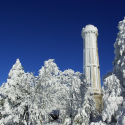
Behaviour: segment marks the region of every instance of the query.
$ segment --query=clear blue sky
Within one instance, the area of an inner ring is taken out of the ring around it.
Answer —
[[[109,70],[113,68],[112,62],[115,56],[113,43],[114,44],[117,37],[118,30],[117,28],[118,22],[123,20],[125,15],[125,0],[0,0],[0,86],[2,83],[7,81],[8,74],[10,70],[15,63],[17,58],[19,58],[22,65],[25,69],[25,72],[29,71],[29,72],[33,71],[37,75],[40,68],[44,65],[44,61],[51,59],[55,59],[55,62],[62,72],[67,69],[72,69],[76,72],[77,71],[83,73],[83,41],[81,36],[81,32],[82,28],[89,24],[91,24],[97,27],[99,32],[98,41],[98,46],[100,69],[101,77],[106,74]]]

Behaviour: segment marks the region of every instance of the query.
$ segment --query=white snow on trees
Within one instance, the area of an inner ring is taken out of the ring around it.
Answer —
[[[83,102],[82,96],[83,97],[80,87],[84,83],[80,80],[83,78],[82,74],[78,72],[75,73],[73,70],[69,69],[64,71],[65,72],[60,71],[56,64],[55,64],[53,59],[51,59],[47,61],[45,61],[45,65],[39,70],[39,75],[38,77],[33,75],[33,73],[25,73],[21,64],[19,60],[18,58],[16,62],[13,66],[8,75],[7,83],[4,83],[0,89],[1,89],[0,99],[2,108],[0,110],[2,115],[1,124],[10,124],[27,123],[38,124],[50,122],[48,117],[49,113],[53,110],[59,110],[60,114],[59,118],[62,119],[62,122],[66,122],[66,124],[69,124],[66,119],[65,116],[67,115],[70,119],[72,123],[75,116],[78,112],[78,110],[81,106]]]
[[[78,114],[75,116],[74,121],[74,125],[80,124],[84,125],[88,125],[90,122],[90,113],[92,115],[93,112],[93,115],[96,109],[95,108],[95,103],[93,93],[93,91],[91,87],[88,87],[86,91],[84,101],[81,107],[81,108],[78,109]]]
[[[119,31],[120,30],[118,34],[117,33],[117,38],[115,43],[114,44],[115,49],[114,54],[115,52],[115,58],[113,62],[114,67],[113,68],[113,72],[109,72],[104,76],[103,81],[104,85],[102,89],[103,91],[103,104],[104,108],[102,113],[102,117],[103,121],[104,121],[111,124],[121,125],[125,125],[125,116],[124,118],[125,112],[124,106],[125,98],[125,84],[124,86],[125,80],[125,63],[124,65],[125,57],[125,18],[124,16],[124,20],[119,22],[118,27]]]
[[[118,108],[121,103],[122,105],[123,99],[123,98],[124,97],[120,96],[121,90],[120,82],[114,74],[112,74],[108,76],[103,80],[104,86],[103,88],[102,88],[104,96],[103,97],[103,106],[104,108],[102,112],[102,117],[103,121],[106,121],[106,119],[108,123],[112,122],[112,118],[114,117],[117,121],[116,115],[116,111],[118,111]]]
[[[124,82],[125,84],[125,78],[124,80],[125,76],[125,62],[124,64],[125,60],[125,17],[124,20],[119,22],[118,27],[119,31],[120,30],[118,34],[117,33],[117,38],[115,43],[114,44],[115,49],[114,54],[115,52],[115,58],[113,62],[114,67],[113,68],[113,74],[114,72],[120,81],[121,85],[123,85],[123,92],[125,91],[124,86],[125,88]]]
[[[125,17],[124,20],[119,22],[118,27],[119,31],[116,41],[114,45],[115,49],[114,54],[115,52],[115,58],[113,62],[114,67],[113,68],[113,72],[108,72],[103,78],[103,82],[104,84],[102,88],[103,92],[103,108],[102,115],[98,114],[97,110],[96,110],[94,98],[93,94],[93,90],[90,86],[86,81],[84,74],[79,72],[75,72],[71,69],[65,70],[62,72],[54,61],[54,59],[50,59],[44,62],[44,66],[39,70],[39,76],[34,76],[33,72],[29,73],[28,71],[26,74],[18,58],[15,63],[12,67],[8,75],[7,82],[2,84],[0,88],[0,125],[6,125],[25,124],[40,125],[42,124],[47,125],[49,124],[54,125],[58,124],[69,125],[125,125]],[[59,111],[59,116],[54,115],[54,117],[49,115],[55,110]],[[56,120],[53,120],[55,116]],[[56,123],[60,121],[62,123]]]

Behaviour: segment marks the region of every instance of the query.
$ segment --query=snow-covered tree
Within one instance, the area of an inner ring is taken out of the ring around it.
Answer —
[[[7,83],[4,83],[0,89],[1,89],[0,98],[1,103],[0,104],[2,105],[1,112],[2,116],[1,123],[8,124],[12,124],[25,123],[29,121],[30,116],[30,112],[31,106],[30,106],[33,98],[31,98],[31,94],[30,90],[31,86],[30,85],[34,82],[33,80],[35,79],[32,73],[25,73],[21,64],[18,58],[16,62],[13,66],[8,75]]]
[[[45,61],[44,65],[39,71],[38,83],[36,84],[35,88],[37,92],[39,97],[37,98],[41,98],[41,103],[39,103],[44,105],[44,108],[41,112],[44,112],[48,119],[48,114],[53,110],[54,110],[58,109],[60,112],[59,118],[60,118],[64,121],[66,115],[73,118],[77,113],[78,108],[81,107],[83,101],[81,97],[81,94],[80,87],[82,83],[81,79],[82,74],[78,72],[74,73],[74,71],[70,69],[66,70],[63,72],[60,71],[52,58],[47,61]],[[44,104],[43,103],[44,100]],[[72,120],[73,122],[73,119]]]
[[[73,120],[75,116],[78,112],[78,110],[81,106],[83,102],[82,95],[80,89],[82,83],[83,85],[83,83],[80,78],[82,74],[79,72],[74,72],[73,70],[69,69],[68,70],[64,70],[66,71],[60,73],[59,77],[62,79],[61,83],[64,84],[68,85],[67,86],[66,91],[66,98],[63,99],[66,101],[66,115],[68,115],[71,119],[71,125],[73,122]]]
[[[124,16],[124,20],[119,22],[118,27],[119,31],[120,30],[118,34],[117,33],[117,38],[115,43],[114,44],[115,49],[114,54],[115,52],[115,58],[113,62],[114,67],[113,68],[113,72],[109,71],[103,78],[103,81],[104,85],[102,89],[103,89],[103,105],[104,109],[102,113],[102,117],[103,121],[113,124],[120,125],[124,125],[125,121],[123,120],[125,119],[124,114],[125,114],[124,110],[124,106],[125,90],[125,63],[124,65],[125,57],[124,59],[125,55],[125,18]]]
[[[87,86],[86,87],[84,99],[84,101],[81,108],[78,109],[78,114],[75,116],[74,120],[74,124],[72,125],[89,125],[89,124],[91,120],[91,119],[95,117],[96,110],[95,107],[95,103],[93,93],[93,89],[91,87]]]
[[[60,94],[62,90],[62,96],[65,94],[63,94],[65,90],[62,88],[63,89],[59,89],[61,88],[60,79],[57,78],[58,75],[61,71],[60,72],[57,66],[55,62],[54,64],[54,59],[49,59],[49,60],[44,62],[44,66],[42,66],[42,67],[39,71],[38,82],[35,86],[35,89],[37,93],[37,97],[38,97],[40,104],[39,102],[39,107],[41,107],[40,113],[41,111],[42,115],[45,115],[45,119],[49,120],[48,117],[49,113],[53,110],[54,110],[58,109],[59,105],[60,105],[61,101],[60,102],[58,97],[57,99],[57,95],[59,96],[58,90],[59,92],[60,90]]]
[[[16,106],[21,105],[19,104],[25,100],[21,100],[22,93],[21,95],[19,89],[20,88],[20,84],[19,83],[21,79],[21,78],[24,74],[25,73],[22,66],[21,65],[20,61],[19,60],[18,58],[16,62],[13,66],[8,75],[7,83],[4,83],[3,87],[1,88],[2,90],[1,97],[3,100],[2,95],[4,98],[4,109],[5,110],[1,111],[3,117],[2,121],[4,119],[5,122],[3,123],[7,124],[9,122],[10,124],[10,120],[13,124],[15,122],[19,123],[19,119],[17,119],[17,117],[18,115],[14,113],[14,109],[16,109],[13,107],[18,107]]]
[[[67,114],[64,122],[64,125],[70,125],[71,123],[71,119]]]
[[[124,98],[125,96],[125,18],[124,16],[124,20],[119,22],[118,27],[119,31],[120,30],[118,34],[117,35],[116,42],[114,44],[115,49],[114,54],[115,52],[115,58],[113,62],[114,67],[113,68],[113,73],[116,74],[116,75],[120,81],[120,82],[122,86],[122,94]]]
[[[117,113],[117,124],[119,125],[123,125],[125,122],[125,116],[124,118],[125,112],[124,113],[125,109],[125,105],[124,107],[125,97],[125,16],[123,20],[124,21],[120,21],[117,28],[120,30],[118,34],[117,33],[117,38],[115,43],[114,45],[115,49],[114,54],[115,52],[115,58],[113,62],[114,67],[113,68],[113,72],[118,78],[120,82],[121,86],[121,96],[122,96],[124,100],[123,99],[123,104],[120,105],[122,106],[119,106]]]
[[[33,73],[26,73],[24,72],[20,62],[18,58],[16,62],[13,66],[8,76],[7,83],[4,83],[0,89],[2,90],[0,94],[0,98],[1,112],[3,116],[1,123],[8,124],[28,124],[26,123],[31,124],[30,123],[38,125],[43,123],[43,121],[48,122],[49,122],[49,117],[48,117],[53,110],[57,110],[60,112],[59,115],[59,119],[62,119],[63,123],[67,123],[66,116],[71,120],[71,124],[72,124],[75,116],[78,112],[78,109],[82,107],[83,101],[85,102],[91,99],[86,98],[86,101],[83,100],[83,99],[85,92],[85,86],[83,80],[84,75],[79,72],[74,72],[73,70],[69,69],[64,71],[60,71],[53,59],[49,59],[48,61],[45,61],[44,65],[39,71],[39,76],[37,77],[34,76]],[[87,109],[86,106],[85,104],[84,108]],[[6,110],[4,109],[6,106]]]
[[[121,95],[120,97],[121,91],[121,87],[119,79],[112,73],[109,71],[106,76],[104,76],[103,82],[104,86],[102,87],[103,93],[103,108],[104,108],[102,112],[102,117],[103,121],[107,121],[109,123],[116,122],[117,120],[118,119],[116,114],[120,105],[120,103],[121,105],[123,101],[123,97]]]
[[[116,125],[124,125],[125,123],[125,99],[123,103],[123,104],[119,106],[119,110],[117,112],[117,120],[118,118],[117,123]]]

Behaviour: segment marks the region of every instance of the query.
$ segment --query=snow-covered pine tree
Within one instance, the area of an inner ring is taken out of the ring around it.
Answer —
[[[102,117],[103,121],[104,121],[108,123],[118,122],[117,121],[118,119],[116,113],[117,115],[118,108],[123,101],[123,97],[121,95],[120,97],[121,91],[121,87],[119,79],[112,73],[111,72],[110,70],[103,78],[103,85],[102,89],[103,91],[103,106]]]
[[[39,110],[42,114],[40,115],[45,116],[46,121],[49,122],[49,118],[48,117],[49,113],[51,113],[53,109],[54,110],[58,109],[58,108],[61,103],[57,97],[58,93],[59,95],[58,91],[62,91],[64,92],[62,88],[62,90],[59,88],[61,88],[60,79],[58,79],[57,75],[61,72],[57,66],[55,62],[54,64],[54,59],[49,59],[49,60],[44,62],[44,66],[42,66],[42,67],[39,71],[38,82],[35,86],[35,88],[37,92],[38,98],[40,99],[39,102],[40,100],[39,106],[41,110]],[[63,97],[63,94],[62,95]]]
[[[114,67],[113,68],[113,73],[117,76],[120,81],[122,93],[121,94],[124,100],[122,105],[119,107],[117,119],[118,119],[117,124],[119,125],[123,125],[125,122],[125,104],[124,106],[125,98],[125,16],[123,20],[124,21],[120,21],[117,28],[120,30],[118,34],[117,35],[116,42],[114,44],[115,49],[114,54],[115,52],[115,58],[113,62]]]
[[[14,113],[14,107],[16,107],[21,104],[19,103],[24,101],[19,97],[23,95],[19,93],[21,92],[17,89],[19,88],[20,88],[20,87],[19,83],[20,79],[25,72],[24,71],[19,60],[20,59],[17,59],[15,64],[13,66],[8,75],[7,83],[4,83],[3,87],[0,89],[2,89],[1,98],[3,95],[4,99],[4,110],[1,111],[2,115],[2,117],[1,121],[3,121],[5,125],[6,124],[11,123],[11,124],[16,122],[19,123],[19,119],[17,119],[17,116],[19,115],[15,114]]]
[[[1,110],[2,118],[0,122],[4,124],[4,125],[9,124],[17,124],[22,123],[26,124],[29,120],[30,114],[29,115],[30,110],[29,110],[31,100],[30,96],[31,94],[29,90],[31,89],[30,84],[33,82],[34,78],[33,74],[27,73],[24,72],[23,67],[22,67],[20,62],[18,58],[13,66],[8,75],[7,83],[4,83],[0,89],[1,89],[0,99],[2,106]],[[29,100],[30,102],[28,102]]]
[[[115,52],[114,50],[115,56],[115,58],[113,62],[114,67],[113,68],[113,72],[118,78],[119,79],[122,86],[122,94],[124,99],[125,97],[125,18],[124,16],[124,20],[119,22],[118,27],[119,31],[120,30],[118,34],[117,35],[116,42],[114,44]]]
[[[113,62],[114,67],[113,68],[113,72],[109,71],[103,78],[104,85],[102,89],[103,89],[103,103],[104,109],[102,113],[102,117],[103,121],[110,123],[118,125],[124,125],[125,121],[125,115],[124,117],[125,111],[125,107],[123,98],[124,100],[125,96],[125,84],[124,86],[125,80],[125,63],[124,65],[125,57],[124,59],[125,55],[125,18],[124,16],[124,20],[119,22],[118,27],[119,31],[120,30],[118,34],[117,33],[117,38],[115,43],[114,44],[115,49],[114,54],[115,52],[115,58]]]

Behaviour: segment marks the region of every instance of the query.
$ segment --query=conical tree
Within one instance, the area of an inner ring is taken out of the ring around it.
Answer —
[[[123,105],[119,106],[119,109],[117,113],[117,120],[118,118],[117,124],[119,125],[123,125],[125,122],[125,115],[124,117],[125,111],[125,16],[122,22],[121,20],[118,25],[118,29],[120,30],[118,34],[117,33],[117,38],[115,43],[114,45],[115,49],[114,54],[115,52],[115,58],[113,62],[114,67],[113,68],[113,72],[118,78],[120,80],[121,88],[122,92],[121,90],[121,95],[123,98],[124,99],[122,104]]]
[[[49,121],[48,117],[49,113],[53,110],[56,110],[58,107],[58,105],[56,105],[60,103],[57,103],[56,95],[58,93],[56,93],[59,89],[60,85],[59,80],[57,77],[60,72],[58,67],[57,66],[55,62],[54,64],[54,59],[49,59],[49,60],[44,62],[44,66],[42,66],[42,67],[39,71],[38,82],[35,86],[35,89],[37,93],[37,97],[39,100],[39,108],[40,108],[39,112],[43,113],[41,115],[43,116],[44,115],[47,122]]]
[[[18,58],[13,66],[8,75],[7,83],[4,83],[1,88],[1,93],[0,95],[3,107],[1,110],[2,117],[1,121],[5,124],[12,124],[25,123],[29,121],[29,103],[30,105],[29,99],[31,102],[30,93],[30,84],[32,83],[32,79],[33,75],[28,73],[25,73],[21,64],[19,60]]]
[[[124,20],[119,22],[118,27],[119,31],[120,30],[118,34],[117,33],[117,38],[115,43],[114,44],[115,49],[114,54],[115,52],[115,58],[113,62],[114,67],[113,68],[113,72],[118,78],[119,79],[122,86],[122,90],[123,94],[122,92],[123,97],[125,97],[125,18],[124,16]]]
[[[103,122],[104,121],[107,119],[108,124],[110,122],[114,122],[118,125],[124,125],[125,121],[124,119],[125,119],[124,113],[125,109],[124,103],[125,101],[125,18],[124,16],[124,20],[119,22],[118,27],[119,31],[120,30],[118,34],[117,33],[117,38],[115,43],[114,44],[115,49],[114,54],[115,52],[115,58],[113,62],[114,67],[113,68],[113,74],[111,71],[106,74],[103,78],[104,85],[103,90],[103,95],[104,93],[103,99],[104,105],[104,109],[102,113]]]
[[[17,120],[17,115],[13,113],[14,109],[14,107],[16,107],[22,100],[20,99],[20,95],[21,95],[19,90],[18,88],[20,87],[19,84],[20,79],[25,72],[24,73],[23,67],[22,67],[20,62],[19,59],[17,59],[15,64],[13,66],[8,75],[7,83],[4,83],[2,90],[1,97],[4,96],[5,100],[4,106],[2,107],[4,107],[4,111],[1,112],[4,120],[6,125],[9,122],[14,122],[15,120],[16,118]],[[6,107],[8,104],[8,110]],[[16,121],[17,123],[20,121]]]

